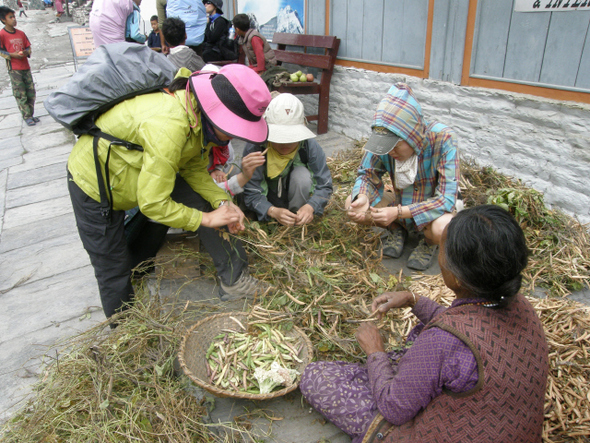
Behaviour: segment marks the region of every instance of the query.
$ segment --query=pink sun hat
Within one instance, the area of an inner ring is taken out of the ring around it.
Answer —
[[[271,100],[271,96],[264,82],[257,73],[247,66],[239,64],[231,64],[223,67],[216,73],[203,70],[192,75],[190,79],[190,84],[200,109],[217,129],[233,137],[257,144],[265,142],[268,136],[268,127],[263,115]]]

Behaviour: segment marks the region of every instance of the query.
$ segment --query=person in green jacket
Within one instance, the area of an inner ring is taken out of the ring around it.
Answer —
[[[168,227],[197,231],[205,248],[212,257],[220,283],[219,295],[222,301],[241,299],[262,291],[264,284],[248,275],[247,256],[240,242],[232,238],[227,241],[217,229],[226,229],[233,233],[244,230],[244,214],[215,183],[208,173],[210,147],[227,144],[234,136],[253,143],[263,143],[268,137],[268,127],[262,117],[271,97],[263,81],[250,69],[242,65],[234,64],[223,67],[218,73],[200,71],[193,74],[182,68],[166,92],[158,92],[137,96],[118,104],[100,116],[95,122],[102,132],[142,147],[144,151],[130,150],[101,138],[98,142],[99,165],[110,196],[108,200],[112,209],[104,211],[93,152],[93,136],[82,135],[68,158],[68,185],[80,237],[93,265],[105,314],[108,318],[133,301],[133,291],[131,280],[132,269],[142,261],[154,257],[164,240]],[[125,238],[125,211],[138,206],[143,216],[158,223],[146,222],[134,239]]]

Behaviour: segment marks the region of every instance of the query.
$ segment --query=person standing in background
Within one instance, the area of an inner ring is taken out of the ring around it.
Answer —
[[[166,43],[161,29],[164,21],[167,18],[166,13],[167,0],[156,0],[156,8],[158,21],[159,33],[160,35],[161,49],[164,54],[168,54],[168,47]]]
[[[148,37],[148,42],[147,40],[148,47],[157,52],[161,52],[162,50],[160,31],[159,26],[158,17],[159,16],[155,15],[151,17],[150,22],[152,29],[152,31]]]
[[[129,42],[133,42],[143,44],[147,39],[146,35],[142,32],[141,25],[142,19],[140,13],[140,7],[142,0],[133,0],[133,12],[127,17],[126,26],[125,36],[125,40]]]
[[[19,19],[23,15],[26,17],[28,17],[25,11],[25,9],[23,3],[22,4],[21,0],[17,0],[17,5],[19,9]]]
[[[23,118],[28,126],[32,126],[39,122],[38,118],[34,116],[34,106],[36,97],[36,93],[33,78],[27,58],[31,56],[31,44],[25,33],[16,29],[17,20],[15,16],[14,10],[4,6],[0,6],[0,21],[4,24],[4,28],[0,30],[0,57],[5,58],[8,72],[12,84],[13,94]]]
[[[94,0],[90,15],[89,24],[96,47],[106,44],[125,41],[126,27],[127,18],[134,10],[134,4],[132,0]],[[56,8],[58,3],[59,0],[56,0]]]
[[[54,4],[55,4],[56,15],[58,18],[62,16],[64,12],[63,6],[62,4],[62,0],[55,0]]]

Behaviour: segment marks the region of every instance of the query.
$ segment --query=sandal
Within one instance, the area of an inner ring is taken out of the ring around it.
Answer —
[[[35,123],[41,122],[39,121],[41,120],[37,117],[33,117],[35,116],[31,117]]]
[[[34,118],[29,118],[25,119],[26,124],[29,126],[33,126],[37,123],[32,119]]]

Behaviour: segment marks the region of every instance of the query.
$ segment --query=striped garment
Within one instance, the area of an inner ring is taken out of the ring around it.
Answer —
[[[372,127],[384,127],[403,139],[412,147],[418,156],[418,169],[414,184],[402,190],[395,189],[395,200],[392,205],[401,204],[410,208],[412,219],[402,220],[408,230],[416,226],[420,231],[426,225],[444,214],[453,211],[456,203],[460,173],[458,147],[454,131],[445,125],[437,122],[429,124],[423,118],[421,108],[409,86],[401,82],[390,88],[387,95],[380,103],[374,117]],[[379,156],[366,151],[361,162],[352,194],[353,199],[360,194],[367,194],[373,207],[382,199],[384,189],[383,176],[388,173],[394,183],[394,159],[387,155]]]

